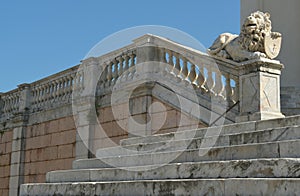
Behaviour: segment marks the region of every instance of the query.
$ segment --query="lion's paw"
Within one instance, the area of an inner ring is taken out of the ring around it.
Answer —
[[[266,58],[267,57],[265,53],[259,52],[254,52],[252,56],[254,58],[260,58],[261,57]]]

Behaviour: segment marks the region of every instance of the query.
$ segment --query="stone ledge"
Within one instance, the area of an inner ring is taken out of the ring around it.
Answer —
[[[47,173],[47,183],[74,182],[93,182],[116,181],[139,180],[149,180],[154,179],[158,180],[167,179],[180,179],[225,178],[233,178],[237,177],[244,178],[258,178],[262,177],[267,178],[278,177],[298,177],[300,173],[296,168],[300,165],[300,159],[252,159],[250,160],[218,161],[193,162],[183,163],[176,163],[164,165],[163,166],[157,165],[142,166],[136,167],[114,168],[92,169],[67,170],[63,171],[55,171]],[[134,170],[140,170],[138,171],[132,171]]]
[[[148,180],[138,181],[104,182],[67,183],[39,184],[25,184],[21,186],[21,196],[38,195],[123,195],[128,196],[144,194],[145,195],[251,195],[297,195],[300,190],[300,179],[296,178],[251,178],[247,179],[231,178],[229,179],[192,179],[186,180],[182,179],[176,180]]]

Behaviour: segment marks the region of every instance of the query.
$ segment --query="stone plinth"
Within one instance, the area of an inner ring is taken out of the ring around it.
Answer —
[[[237,117],[236,121],[238,122],[260,120],[270,119],[277,118],[283,118],[280,107],[280,76],[283,65],[278,61],[269,60],[265,59],[260,59],[258,60],[248,61],[240,65],[239,89],[240,95],[239,94],[240,104],[240,116]]]

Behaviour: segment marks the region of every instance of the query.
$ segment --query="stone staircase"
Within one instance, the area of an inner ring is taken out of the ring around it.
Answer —
[[[183,131],[172,133],[133,138],[122,140],[120,146],[97,150],[97,159],[84,159],[74,161],[72,170],[58,171],[52,171],[47,174],[47,182],[38,184],[25,184],[21,186],[21,195],[300,195],[300,116],[286,117],[288,118],[251,122],[239,123],[218,127],[204,129]]]

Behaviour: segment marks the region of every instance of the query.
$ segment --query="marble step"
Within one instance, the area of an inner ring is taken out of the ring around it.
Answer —
[[[207,132],[209,136],[218,135],[234,134],[251,132],[256,131],[269,129],[286,127],[295,126],[300,126],[300,115],[296,116],[293,116],[280,119],[275,119],[259,121],[246,122],[242,123],[238,123],[227,125],[217,127],[213,127],[205,128],[194,130],[183,130],[171,133],[152,135],[147,136],[143,137],[135,137],[121,140],[120,143],[122,145],[129,145],[143,143],[147,143],[163,141],[169,140],[172,138],[177,139],[175,138],[194,137],[203,137]]]
[[[178,150],[193,149],[197,149],[209,146],[223,146],[238,145],[256,143],[260,143],[276,141],[282,141],[287,140],[300,139],[300,129],[299,125],[294,127],[289,127],[250,132],[245,133],[233,134],[217,136],[204,137],[187,139],[183,139],[177,138],[178,140],[171,139],[167,141],[147,143],[136,144],[119,146],[101,149],[97,150],[97,158],[125,155],[142,154],[146,152],[152,153],[157,152],[173,151]]]
[[[130,155],[111,157],[104,157],[100,159],[85,159],[77,160],[73,162],[73,169],[103,168],[120,167],[140,166],[151,165],[174,163],[193,162],[210,161],[233,160],[247,159],[264,158],[300,158],[300,140],[289,140],[285,141],[270,142],[255,144],[238,145],[215,147],[211,148],[193,149],[173,151],[163,152],[148,153],[135,155]]]
[[[120,195],[124,196],[143,195],[196,195],[194,196],[203,195],[220,195],[218,196],[227,195],[300,195],[300,178],[233,178],[225,179],[219,178],[221,179],[177,179],[159,180],[125,181],[103,182],[92,182],[70,183],[25,184],[21,185],[20,194],[22,196],[41,195],[39,196],[48,195],[64,195],[68,196],[75,195]]]
[[[295,158],[285,159],[279,158],[281,159],[258,159],[242,160],[220,161],[191,162],[181,163],[174,163],[161,166],[159,165],[154,165],[134,167],[116,168],[88,169],[67,170],[47,172],[47,183],[68,182],[88,182],[92,181],[96,182],[103,181],[117,181],[140,180],[149,180],[154,179],[158,180],[169,179],[177,179],[224,178],[275,178],[284,177],[295,178],[300,177],[300,158]]]

